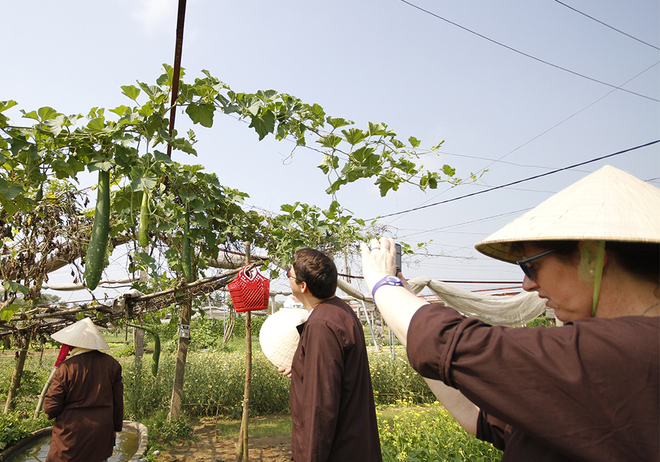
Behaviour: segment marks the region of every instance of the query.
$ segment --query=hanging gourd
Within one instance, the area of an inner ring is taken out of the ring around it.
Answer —
[[[110,206],[110,171],[99,170],[99,174],[97,190],[97,199],[91,235],[85,260],[85,268],[84,275],[86,284],[89,290],[94,290],[100,281],[105,261],[105,257],[109,234]]]

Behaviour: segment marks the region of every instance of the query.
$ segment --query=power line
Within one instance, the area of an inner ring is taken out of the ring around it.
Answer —
[[[626,89],[585,75],[546,61],[502,43],[481,34],[456,23],[418,6],[406,0],[399,0],[402,2],[425,13],[437,18],[477,36],[509,50],[534,60],[585,79],[641,97],[647,99],[657,102],[660,102],[660,100],[652,97],[631,91]]]
[[[514,214],[519,214],[530,210],[530,208],[525,208],[527,209],[522,209],[491,216],[468,221],[440,227],[432,229],[414,232],[402,235],[401,238],[408,238],[411,236],[430,233],[471,224],[479,223],[490,220],[507,216]]]
[[[442,153],[444,154],[490,161],[488,165],[481,170],[485,170],[496,163],[502,163],[524,167],[529,167],[548,168],[546,167],[524,165],[507,162],[502,160],[509,155],[527,145],[556,128],[597,103],[616,91],[617,90],[612,90],[607,93],[593,102],[554,125],[548,129],[537,135],[505,154],[496,159],[490,159],[451,153]],[[624,85],[635,79],[660,63],[659,61],[644,70],[623,83]],[[449,190],[445,190],[422,202],[422,205],[433,200]]]
[[[660,140],[656,140],[651,142],[631,148],[572,165],[534,176],[512,182],[487,189],[449,199],[409,209],[384,215],[369,219],[369,222],[371,220],[395,216],[447,203],[493,191],[547,176],[563,171],[595,162],[618,155],[652,145],[660,142]]]
[[[586,17],[619,33],[633,39],[637,41],[653,48],[660,51],[660,48],[656,46],[639,39],[633,36],[611,26],[597,19],[562,2],[558,0],[554,0],[558,3]]]

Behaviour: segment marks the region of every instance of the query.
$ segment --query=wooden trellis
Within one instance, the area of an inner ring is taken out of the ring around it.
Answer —
[[[185,300],[190,300],[201,295],[208,294],[223,288],[229,283],[235,279],[239,269],[234,269],[215,276],[204,278],[188,284],[182,284],[176,287],[145,295],[119,297],[111,305],[97,304],[83,305],[73,308],[60,308],[56,306],[38,307],[32,310],[15,314],[10,321],[0,320],[0,340],[4,341],[8,337],[27,337],[45,341],[45,337],[77,321],[76,315],[80,313],[91,313],[95,315],[93,322],[102,327],[108,327],[117,323],[121,320],[130,320],[144,314],[161,310],[172,304],[180,303]],[[264,262],[255,262],[251,266],[258,266]]]

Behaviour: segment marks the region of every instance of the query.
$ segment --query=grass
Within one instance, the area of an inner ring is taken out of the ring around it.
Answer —
[[[271,416],[260,416],[249,419],[249,433],[250,437],[290,437],[292,429],[291,415],[275,415]],[[217,422],[218,435],[228,437],[237,437],[240,430],[241,420],[227,419],[222,419]]]
[[[163,350],[157,378],[151,374],[151,354],[145,354],[141,369],[136,368],[131,345],[123,343],[124,335],[122,331],[111,338],[111,354],[122,363],[125,395],[125,419],[143,422],[149,429],[151,449],[195,439],[190,422],[208,418],[217,423],[217,435],[236,438],[239,432],[244,383],[245,355],[244,339],[235,339],[221,350],[206,348],[189,350],[184,388],[183,419],[172,424],[165,421],[170,401],[176,355],[173,348]],[[391,358],[389,348],[380,349],[368,348],[374,389],[382,451],[385,462],[442,460],[495,462],[500,460],[502,453],[468,435],[438,403],[432,404],[435,398],[419,375],[411,369],[402,346],[397,346],[395,360]],[[291,438],[291,417],[287,415],[289,382],[265,359],[256,341],[253,345],[253,369],[249,436]],[[44,426],[47,422],[31,421],[34,405],[57,356],[57,349],[49,348],[42,353],[30,350],[15,412],[0,425],[0,441],[37,425]],[[6,351],[0,357],[0,398],[3,402],[15,363],[14,352]]]

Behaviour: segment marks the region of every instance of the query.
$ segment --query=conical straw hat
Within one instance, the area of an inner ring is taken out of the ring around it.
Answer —
[[[261,327],[259,337],[262,350],[266,357],[277,367],[290,368],[300,337],[297,326],[305,322],[309,315],[308,311],[304,309],[290,308],[283,308],[268,317]]]
[[[517,242],[551,240],[597,240],[660,243],[660,189],[614,167],[605,166],[556,194],[474,246],[479,252],[497,259],[514,263],[523,257],[512,250],[511,244]]]
[[[97,350],[106,350],[110,347],[90,318],[85,318],[54,333],[50,336],[58,342],[75,347]]]

